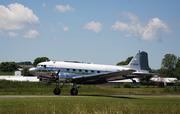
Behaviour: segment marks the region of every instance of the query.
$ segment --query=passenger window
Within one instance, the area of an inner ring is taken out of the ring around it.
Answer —
[[[97,71],[97,73],[100,73],[100,71]]]
[[[82,72],[81,68],[80,70],[79,68],[79,72]]]
[[[85,70],[85,72],[88,72],[88,70]]]
[[[73,71],[76,71],[74,68]]]

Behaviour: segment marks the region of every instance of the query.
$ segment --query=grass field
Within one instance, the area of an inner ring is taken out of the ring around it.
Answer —
[[[81,85],[79,89],[79,95],[121,95],[126,94],[130,95],[135,94],[144,94],[148,95],[151,94],[155,95],[168,94],[179,94],[180,96],[180,87],[174,88],[164,88],[150,87],[146,87],[130,88],[124,88],[122,87],[118,88],[113,86],[105,85]],[[46,84],[35,82],[37,83],[27,82],[20,82],[4,81],[0,81],[0,95],[53,95],[53,92],[52,92],[55,87],[55,84],[48,85]],[[71,88],[71,86],[66,85],[62,90],[62,94],[65,95],[69,95],[69,92]]]
[[[4,75],[2,76],[7,75],[14,75],[14,72],[6,72],[0,71],[0,76],[1,76]]]
[[[118,88],[113,86],[107,85],[82,85],[79,89],[79,96],[72,96],[74,97],[69,96],[69,91],[71,88],[71,86],[67,85],[63,88],[62,92],[62,96],[53,96],[52,90],[53,90],[55,86],[54,84],[48,85],[40,83],[23,82],[0,81],[0,114],[180,114],[180,91],[179,87],[177,88],[167,88],[147,87],[127,88],[120,87]],[[146,95],[146,96],[135,96],[141,94]],[[18,95],[11,97],[5,95],[7,95]],[[147,96],[148,95],[157,95],[155,96]],[[37,96],[41,94],[42,96]],[[44,95],[49,95],[45,97]],[[165,96],[168,94],[169,96]]]
[[[177,97],[169,96],[160,96],[162,97],[156,96],[152,97],[138,96],[121,96],[117,97],[109,96],[79,96],[75,97],[67,96],[55,97],[50,97],[0,97],[0,114],[179,114],[180,112],[180,97],[176,96]]]

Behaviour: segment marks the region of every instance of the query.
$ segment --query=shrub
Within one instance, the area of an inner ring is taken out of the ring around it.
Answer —
[[[122,86],[125,88],[133,88],[133,87],[130,83],[126,83]]]

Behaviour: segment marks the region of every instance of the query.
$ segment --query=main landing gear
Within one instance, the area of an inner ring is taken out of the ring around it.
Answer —
[[[60,86],[60,76],[59,78],[60,69],[57,73],[55,78],[57,79],[55,79],[56,83],[56,87],[53,91],[54,95],[60,95],[61,93],[61,88],[63,87],[64,83]]]
[[[59,76],[60,75],[58,75],[60,71],[59,70],[56,76],[56,86],[54,90],[53,91],[54,95],[60,95],[61,93],[61,89],[62,89],[64,85],[64,81],[62,79],[61,81]],[[73,83],[72,87],[70,91],[70,95],[74,96],[78,95],[78,87],[76,83]]]
[[[73,84],[73,85],[70,91],[70,95],[74,96],[78,95],[78,88],[76,84]],[[64,84],[60,86],[60,84],[57,84],[55,89],[53,91],[54,95],[60,95],[61,94],[61,90]]]
[[[60,95],[61,93],[61,89],[58,87],[56,87],[53,91],[54,95]]]
[[[60,95],[61,93],[61,89],[63,88],[64,84],[63,82],[61,86],[61,84],[60,79],[59,81],[59,77],[58,80],[56,82],[56,86],[54,90],[53,91],[54,95]]]

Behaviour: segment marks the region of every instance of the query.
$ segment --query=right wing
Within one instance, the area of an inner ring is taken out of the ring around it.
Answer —
[[[114,80],[118,78],[121,78],[125,75],[133,74],[131,73],[135,71],[131,69],[128,70],[125,70],[113,72],[104,73],[89,75],[75,76],[71,78],[71,82],[73,83],[84,84],[99,83],[105,83],[109,81],[109,80],[113,80],[114,78]]]

